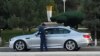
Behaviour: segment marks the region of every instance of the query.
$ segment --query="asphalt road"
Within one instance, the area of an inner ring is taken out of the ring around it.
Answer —
[[[78,51],[100,51],[100,46],[96,47],[90,47],[82,48]],[[0,52],[19,52],[17,51],[16,51],[12,49],[11,49],[8,47],[0,47]],[[50,50],[46,52],[59,52],[57,51],[62,52],[64,52],[62,51],[67,52],[65,49],[60,49],[56,48],[58,49],[48,49]],[[23,51],[26,52],[40,52],[40,50],[38,49],[32,49],[29,51]]]

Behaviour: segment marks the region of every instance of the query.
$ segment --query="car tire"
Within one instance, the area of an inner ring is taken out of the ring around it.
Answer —
[[[68,51],[78,51],[80,48],[79,49],[77,43],[73,40],[67,40],[64,45],[65,49]]]
[[[22,40],[19,40],[15,42],[14,45],[14,49],[17,51],[27,51],[28,50],[27,47],[26,43]]]

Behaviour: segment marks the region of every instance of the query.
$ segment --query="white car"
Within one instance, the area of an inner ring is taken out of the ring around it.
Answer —
[[[82,47],[86,47],[93,42],[92,41],[90,34],[86,33],[82,33],[74,30],[69,27],[59,26],[55,26],[57,27],[49,27],[45,28],[46,33],[47,43],[48,48],[64,48],[69,51],[73,51],[78,50]],[[28,35],[26,35],[16,36],[10,39],[9,43],[9,47],[14,49],[18,51],[23,51],[28,50],[34,48],[40,48],[40,37],[35,35],[39,32],[38,31],[32,34]]]

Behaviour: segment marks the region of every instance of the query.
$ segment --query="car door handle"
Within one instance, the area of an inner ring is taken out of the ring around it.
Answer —
[[[25,39],[29,39],[31,38],[27,38]]]

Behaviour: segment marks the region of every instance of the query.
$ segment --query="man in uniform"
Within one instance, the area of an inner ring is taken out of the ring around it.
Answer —
[[[41,24],[41,26],[39,28],[39,32],[38,33],[40,36],[40,49],[42,52],[45,48],[45,51],[49,50],[47,49],[47,45],[46,34],[45,36],[46,32],[45,34],[45,29],[44,29],[46,25],[45,24]]]

